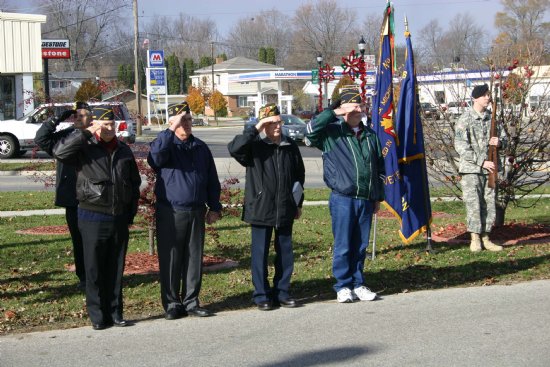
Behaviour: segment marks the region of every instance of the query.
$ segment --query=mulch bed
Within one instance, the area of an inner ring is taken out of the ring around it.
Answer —
[[[135,252],[126,254],[125,269],[123,274],[127,275],[137,274],[141,275],[146,274],[155,274],[159,273],[158,258],[156,254],[152,255],[142,252]],[[214,256],[204,255],[202,263],[204,272],[235,267],[239,264],[232,260]],[[69,271],[75,272],[75,268],[74,264],[66,264],[65,268]]]
[[[25,229],[16,231],[16,233],[20,234],[37,235],[69,235],[69,230],[67,225],[53,225],[51,226],[39,226]],[[131,230],[138,230],[143,228],[133,225],[128,228]]]
[[[529,224],[522,222],[513,222],[499,227],[494,228],[490,236],[491,240],[504,245],[516,245],[519,243],[538,243],[550,240],[550,225],[544,224]],[[432,239],[437,242],[446,242],[452,244],[462,244],[470,242],[470,235],[466,230],[465,224],[461,223],[450,224],[445,227],[433,228]]]
[[[159,272],[158,263],[158,258],[156,254],[152,255],[142,252],[138,252],[134,253],[128,253],[126,257],[125,268],[124,274],[153,274]],[[68,235],[69,231],[67,225],[58,225],[54,226],[39,226],[17,231],[15,233],[34,235]],[[234,267],[238,265],[238,263],[232,260],[214,256],[204,255],[203,258],[203,271],[211,271]],[[66,264],[65,268],[70,271],[75,271],[74,264]],[[142,229],[139,226],[131,226],[130,230]]]

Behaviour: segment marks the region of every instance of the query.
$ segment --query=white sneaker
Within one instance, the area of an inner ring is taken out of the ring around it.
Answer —
[[[362,301],[373,301],[377,296],[377,294],[373,292],[368,288],[364,286],[359,286],[361,287],[356,287],[352,292],[353,299],[358,299]]]
[[[348,288],[343,288],[337,292],[337,301],[340,303],[349,303],[353,302],[353,300],[352,291]]]

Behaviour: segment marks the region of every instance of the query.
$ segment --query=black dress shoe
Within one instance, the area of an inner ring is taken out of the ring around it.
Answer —
[[[165,315],[165,319],[168,320],[175,320],[180,318],[184,315],[182,313],[179,309],[175,308],[173,308],[166,311]]]
[[[113,320],[113,325],[117,327],[124,327],[129,325],[129,323],[125,320],[121,318],[116,318],[114,319]]]
[[[298,305],[295,299],[289,298],[285,299],[281,299],[278,301],[281,307],[292,308],[297,306]]]
[[[273,305],[271,301],[261,301],[263,302],[258,302],[257,305],[258,309],[264,311],[272,310],[273,309]]]
[[[191,316],[204,317],[213,316],[213,313],[210,311],[206,309],[198,307],[195,307],[186,311]]]
[[[93,330],[102,330],[106,328],[106,324],[102,323],[92,323],[92,326]]]

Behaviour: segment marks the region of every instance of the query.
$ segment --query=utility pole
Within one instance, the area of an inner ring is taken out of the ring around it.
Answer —
[[[211,45],[211,64],[212,62],[211,69],[212,89],[212,95],[214,92],[215,85],[214,82],[214,47],[214,43],[212,40]]]
[[[213,96],[215,88],[214,73],[214,66],[215,62],[214,57],[214,43],[215,42],[211,41],[211,64],[212,62],[211,69],[212,89],[211,96]],[[216,126],[218,126],[218,123],[216,111],[214,110],[213,106],[210,106],[214,113],[214,117],[216,122]]]
[[[134,29],[134,69],[135,77],[136,99],[138,113],[136,131],[137,136],[142,136],[142,121],[141,94],[141,88],[139,68],[138,39],[138,7],[137,0],[133,0]]]

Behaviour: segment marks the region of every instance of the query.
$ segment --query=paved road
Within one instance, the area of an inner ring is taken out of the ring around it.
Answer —
[[[227,148],[227,143],[237,134],[242,132],[243,128],[242,124],[233,125],[225,127],[197,127],[193,128],[193,134],[207,143],[211,150],[214,157],[219,158],[226,158],[230,157]],[[146,128],[143,132],[142,136],[138,137],[135,150],[139,150],[142,145],[145,149],[149,141],[154,139],[160,130],[156,125],[151,128]],[[318,149],[307,147],[301,144],[300,148],[303,158],[321,157],[321,153]],[[35,153],[34,158],[41,159],[51,159],[45,152],[40,151]],[[27,160],[33,158],[32,151],[28,151],[20,158]],[[17,162],[17,159],[9,159],[4,162]]]
[[[220,313],[216,316],[205,319],[189,318],[172,321],[161,319],[137,322],[132,327],[93,331],[90,327],[6,336],[0,337],[0,363],[1,367],[52,366],[252,366],[260,367],[307,366],[512,366],[550,367],[550,279],[507,286],[459,288],[392,295],[375,302],[338,304],[334,301],[307,303],[304,307],[263,312],[253,309]]]

